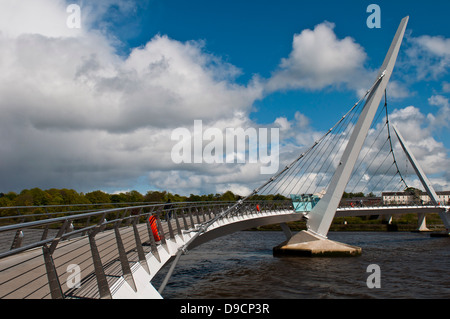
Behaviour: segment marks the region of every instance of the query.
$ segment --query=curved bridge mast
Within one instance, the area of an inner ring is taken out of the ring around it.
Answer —
[[[318,254],[344,254],[357,255],[361,252],[360,248],[329,241],[327,237],[328,232],[343,194],[350,178],[363,145],[394,68],[395,64],[409,18],[405,16],[402,20],[398,28],[389,50],[380,69],[375,82],[371,89],[361,114],[354,128],[342,157],[325,195],[308,215],[307,230],[299,233],[286,242],[275,248],[275,251],[279,253],[287,252],[313,254],[316,248]]]

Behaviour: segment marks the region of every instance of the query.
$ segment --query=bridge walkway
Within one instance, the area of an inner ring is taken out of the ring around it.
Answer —
[[[169,223],[166,219],[167,214],[156,208],[143,207],[140,213],[133,215],[133,210],[123,209],[91,213],[41,221],[0,227],[0,235],[9,232],[11,240],[15,231],[19,230],[33,234],[36,241],[44,231],[43,225],[51,225],[55,229],[49,229],[50,239],[38,241],[31,248],[23,247],[12,251],[0,252],[0,298],[15,298],[45,299],[56,298],[50,287],[59,287],[63,298],[128,298],[132,296],[138,298],[156,298],[160,297],[154,286],[148,284],[163,266],[194,236],[201,225],[209,221],[229,207],[231,203],[224,203],[217,206],[206,205],[202,206],[177,207],[172,210],[173,216]],[[263,225],[288,222],[302,219],[302,214],[294,213],[291,202],[275,205],[270,203],[262,204],[259,212],[254,203],[249,203],[212,224],[209,230],[192,243],[189,249],[220,236],[240,230]],[[355,216],[404,213],[435,213],[448,208],[435,206],[425,207],[402,207],[367,207],[339,208],[335,216]],[[105,216],[112,213],[112,217],[97,224],[76,228],[71,232],[57,233],[73,220],[75,225],[81,225],[80,220],[95,216]],[[51,255],[54,265],[54,272],[57,276],[57,285],[49,283],[49,269],[46,261],[43,247],[51,246],[55,242],[55,249]],[[80,272],[80,287],[69,287],[68,283],[72,282],[73,274],[70,270],[70,265],[78,265]],[[158,230],[161,240],[156,242],[148,222],[150,216],[156,216]],[[98,233],[94,235],[94,246],[87,233],[97,229]],[[94,259],[95,251],[99,253],[100,271]],[[63,224],[58,231],[56,221]],[[119,244],[123,246],[121,255]]]
[[[97,228],[105,228],[93,237],[95,242],[94,249],[90,237],[82,231],[93,230],[92,226],[82,228],[71,233],[66,232],[59,241],[56,235],[44,244],[50,246],[56,241],[56,248],[51,255],[57,280],[63,298],[117,298],[123,295],[119,292],[126,286],[127,295],[130,288],[134,291],[141,290],[142,278],[148,283],[153,277],[194,234],[194,230],[224,210],[231,203],[224,203],[215,207],[205,205],[193,210],[179,207],[173,209],[173,218],[168,222],[152,209],[134,216],[130,215],[101,223]],[[50,278],[42,243],[37,242],[35,247],[6,256],[4,251],[0,263],[0,298],[16,298],[47,299],[56,297],[51,292]],[[249,207],[242,209],[229,218],[267,216],[266,206],[262,205],[261,211],[257,212]],[[156,242],[147,221],[150,215],[156,215],[158,230],[161,240]],[[70,265],[78,265],[80,272],[80,287],[69,287],[68,283],[72,282],[73,274],[70,269]],[[22,231],[43,232],[42,227],[29,228],[25,225],[13,226],[13,230],[24,229]],[[95,264],[94,251],[98,251],[101,268],[100,273]],[[120,224],[129,224],[117,227],[118,237],[114,224],[118,219]],[[232,220],[219,222],[223,228]],[[119,247],[118,236],[123,246],[121,254]],[[68,216],[68,220],[76,220],[77,216]],[[106,282],[99,283],[98,278],[104,278]],[[152,286],[150,292],[155,296],[155,290]],[[120,213],[125,213],[126,209],[121,209]],[[101,212],[91,213],[99,216]]]

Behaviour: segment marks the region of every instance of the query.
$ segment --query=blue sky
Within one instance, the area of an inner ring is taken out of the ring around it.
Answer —
[[[149,190],[167,190],[183,194],[223,192],[230,189],[243,195],[268,177],[258,173],[258,165],[176,165],[170,160],[171,132],[178,127],[191,127],[196,119],[212,127],[280,127],[281,164],[288,163],[300,149],[325,132],[358,100],[362,92],[370,87],[387,51],[401,19],[409,14],[409,24],[388,92],[392,121],[396,121],[438,189],[450,189],[450,175],[445,172],[449,163],[450,93],[450,30],[448,20],[450,5],[447,1],[330,1],[261,0],[257,1],[154,0],[140,1],[102,0],[67,1],[61,0],[4,0],[0,5],[0,61],[3,71],[1,76],[0,105],[3,115],[0,121],[0,172],[1,176],[0,191],[19,191],[25,188],[72,188],[85,192],[99,189],[112,192],[136,189],[143,193]],[[381,29],[367,28],[367,6],[374,3],[381,7]],[[67,26],[67,6],[72,3],[80,5],[81,29],[72,29]]]
[[[143,1],[131,19],[112,13],[110,19],[118,22],[112,24],[110,29],[121,41],[123,45],[119,49],[125,56],[133,48],[143,45],[157,34],[167,35],[171,38],[181,41],[201,40],[205,42],[205,50],[238,67],[242,72],[235,82],[245,85],[255,73],[267,79],[280,63],[281,58],[287,57],[292,49],[292,37],[305,29],[311,29],[316,25],[327,21],[335,24],[334,31],[338,38],[351,37],[363,47],[368,56],[366,67],[375,69],[380,66],[401,18],[407,15],[411,16],[408,28],[408,35],[415,37],[425,35],[449,37],[448,10],[450,6],[446,1],[358,1],[352,0],[338,1],[294,1],[290,0],[272,1],[182,1],[171,0],[167,1]],[[311,118],[319,128],[324,129],[333,124],[340,113],[324,118],[320,116],[314,121],[316,113],[328,112],[337,109],[344,113],[357,96],[353,92],[346,90],[330,90],[309,92],[304,90],[289,90],[274,93],[254,103],[256,112],[251,115],[252,119],[261,123],[270,123],[280,115],[292,118],[296,110],[300,109]],[[418,93],[410,98],[404,98],[396,102],[421,106],[425,112],[434,111],[427,101],[434,91],[439,91],[442,81],[449,80],[448,74],[435,80],[411,84],[411,90]],[[367,5],[377,3],[381,9],[382,28],[369,29],[365,22],[370,14],[366,12]],[[393,79],[400,78],[394,73]]]

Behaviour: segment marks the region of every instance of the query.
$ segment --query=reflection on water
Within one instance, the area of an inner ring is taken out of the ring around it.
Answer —
[[[272,257],[272,248],[286,239],[282,232],[251,232],[245,231],[222,237],[198,247],[182,257],[170,281],[163,294],[164,298],[225,298],[246,299],[259,298],[263,299],[320,298],[450,298],[450,238],[432,238],[427,234],[401,232],[395,233],[369,232],[332,232],[328,235],[330,239],[362,247],[362,255],[358,257],[342,258]],[[368,289],[366,282],[369,275],[366,271],[369,264],[378,264],[381,269],[381,289]],[[158,287],[169,267],[165,267],[152,282]]]

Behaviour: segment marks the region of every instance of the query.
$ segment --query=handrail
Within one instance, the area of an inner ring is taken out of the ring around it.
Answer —
[[[384,205],[380,206],[357,206],[353,207],[349,206],[342,206],[338,207],[338,210],[367,210],[374,209],[378,210],[387,209],[385,210],[392,209],[409,209],[413,208],[420,209],[432,209],[430,208],[437,209],[439,208],[444,209],[449,208],[450,206],[444,205]]]

